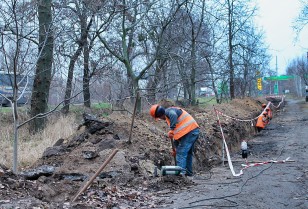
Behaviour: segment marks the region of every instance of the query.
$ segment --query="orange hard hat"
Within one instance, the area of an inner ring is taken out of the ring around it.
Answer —
[[[150,115],[154,118],[156,118],[155,114],[157,109],[159,105],[155,104],[156,105],[152,105],[150,109]]]
[[[164,115],[165,113],[165,108],[157,104],[153,105],[152,105],[150,109],[150,114],[154,119],[155,117],[155,119],[160,117]]]

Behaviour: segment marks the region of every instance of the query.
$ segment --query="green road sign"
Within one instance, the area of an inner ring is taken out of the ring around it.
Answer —
[[[274,86],[274,94],[277,95],[279,94],[278,83],[278,81]]]
[[[279,76],[276,76],[264,77],[264,80],[273,81],[287,80],[294,79],[294,75],[283,75]]]

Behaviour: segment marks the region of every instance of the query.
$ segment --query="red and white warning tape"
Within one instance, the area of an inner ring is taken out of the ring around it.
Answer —
[[[281,100],[277,106],[276,106],[272,103],[270,103],[271,105],[277,109],[279,109],[282,103],[284,103],[284,100],[285,96],[277,96],[275,97],[280,97],[281,99]],[[272,95],[272,97],[273,97],[273,96]]]
[[[251,123],[253,127],[253,121],[257,120],[266,110],[266,108],[269,108],[271,106],[276,107],[274,108],[279,109],[281,104],[284,102],[284,96],[275,96],[277,97],[281,97],[281,101],[279,102],[278,106],[275,106],[272,102],[268,102],[268,103],[262,112],[257,117],[250,119],[240,119],[227,115],[221,111],[218,110],[214,108],[215,113],[223,116],[230,119],[242,122],[251,122]]]
[[[215,108],[216,113],[223,116],[228,118],[231,119],[238,121],[245,122],[250,122],[254,120],[255,119],[240,119],[230,116],[227,115],[220,111],[216,109]]]
[[[243,164],[241,165],[245,167],[242,169],[241,169],[239,173],[235,173],[234,169],[230,155],[229,151],[225,138],[222,127],[220,121],[219,115],[219,111],[217,111],[214,107],[215,114],[216,112],[217,120],[217,121],[219,125],[222,136],[224,148],[226,152],[227,156],[228,164],[230,169],[233,176],[239,176],[243,174],[243,170],[244,170],[250,167],[262,165],[272,163],[283,163],[288,162],[290,157],[289,157],[285,160],[278,161],[270,160],[272,161],[267,161],[259,163],[255,163],[246,165],[247,164]]]
[[[277,98],[286,97],[283,95],[270,95],[266,96],[266,98]]]
[[[242,170],[246,169],[250,167],[258,166],[267,164],[272,163],[278,163],[293,162],[289,160],[291,158],[289,157],[284,160],[277,161],[273,160],[262,162],[258,163],[242,164],[242,165],[244,168]]]

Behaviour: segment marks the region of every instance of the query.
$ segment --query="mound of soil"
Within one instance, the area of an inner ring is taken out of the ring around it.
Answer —
[[[80,125],[75,134],[66,139],[59,139],[55,145],[46,149],[42,157],[33,165],[31,170],[26,170],[15,176],[8,168],[0,165],[0,208],[88,208],[150,208],[165,204],[154,194],[173,192],[182,188],[190,186],[194,183],[186,178],[175,176],[165,176],[155,177],[154,172],[156,166],[159,170],[162,166],[174,164],[173,158],[170,154],[171,146],[166,134],[169,129],[164,121],[154,121],[147,113],[136,115],[132,131],[131,144],[129,140],[131,124],[131,115],[122,114],[114,112],[107,117],[100,117],[84,114],[84,123]],[[251,119],[257,117],[262,111],[261,104],[267,101],[246,98],[244,99],[235,99],[228,103],[216,105],[210,108],[191,107],[185,108],[196,119],[200,126],[201,134],[195,146],[194,170],[198,173],[208,171],[214,166],[221,163],[221,135],[220,128],[217,123],[217,117],[214,108],[225,115],[219,115],[228,146],[233,151],[238,151],[240,142],[244,138],[248,138],[256,133],[252,122],[242,122],[237,119]],[[118,149],[117,153],[109,163],[95,179],[89,188],[79,196],[75,202],[70,202],[78,192],[102,165],[114,149]]]

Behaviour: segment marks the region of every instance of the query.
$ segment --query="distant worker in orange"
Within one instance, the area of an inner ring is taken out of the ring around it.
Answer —
[[[273,119],[272,118],[272,110],[268,107],[267,106],[266,111],[268,114],[269,120]]]
[[[150,109],[150,114],[153,118],[158,119],[166,120],[167,123],[171,130],[168,132],[168,136],[171,140],[175,139],[174,143],[176,150],[174,157],[176,154],[176,162],[177,166],[179,166],[183,169],[180,174],[182,175],[193,176],[192,166],[193,154],[194,145],[199,136],[199,126],[193,117],[183,109],[178,107],[173,107],[165,108],[155,103]]]
[[[262,114],[264,115],[264,119],[263,117],[265,125],[268,125],[270,121],[268,114],[268,112],[266,111]]]
[[[262,106],[262,108],[266,109],[264,108],[266,108],[266,104],[263,103]]]
[[[257,120],[256,127],[258,132],[259,132],[264,129],[267,124],[268,124],[268,119],[269,121],[268,117],[267,112],[263,112],[262,115],[259,116]]]

